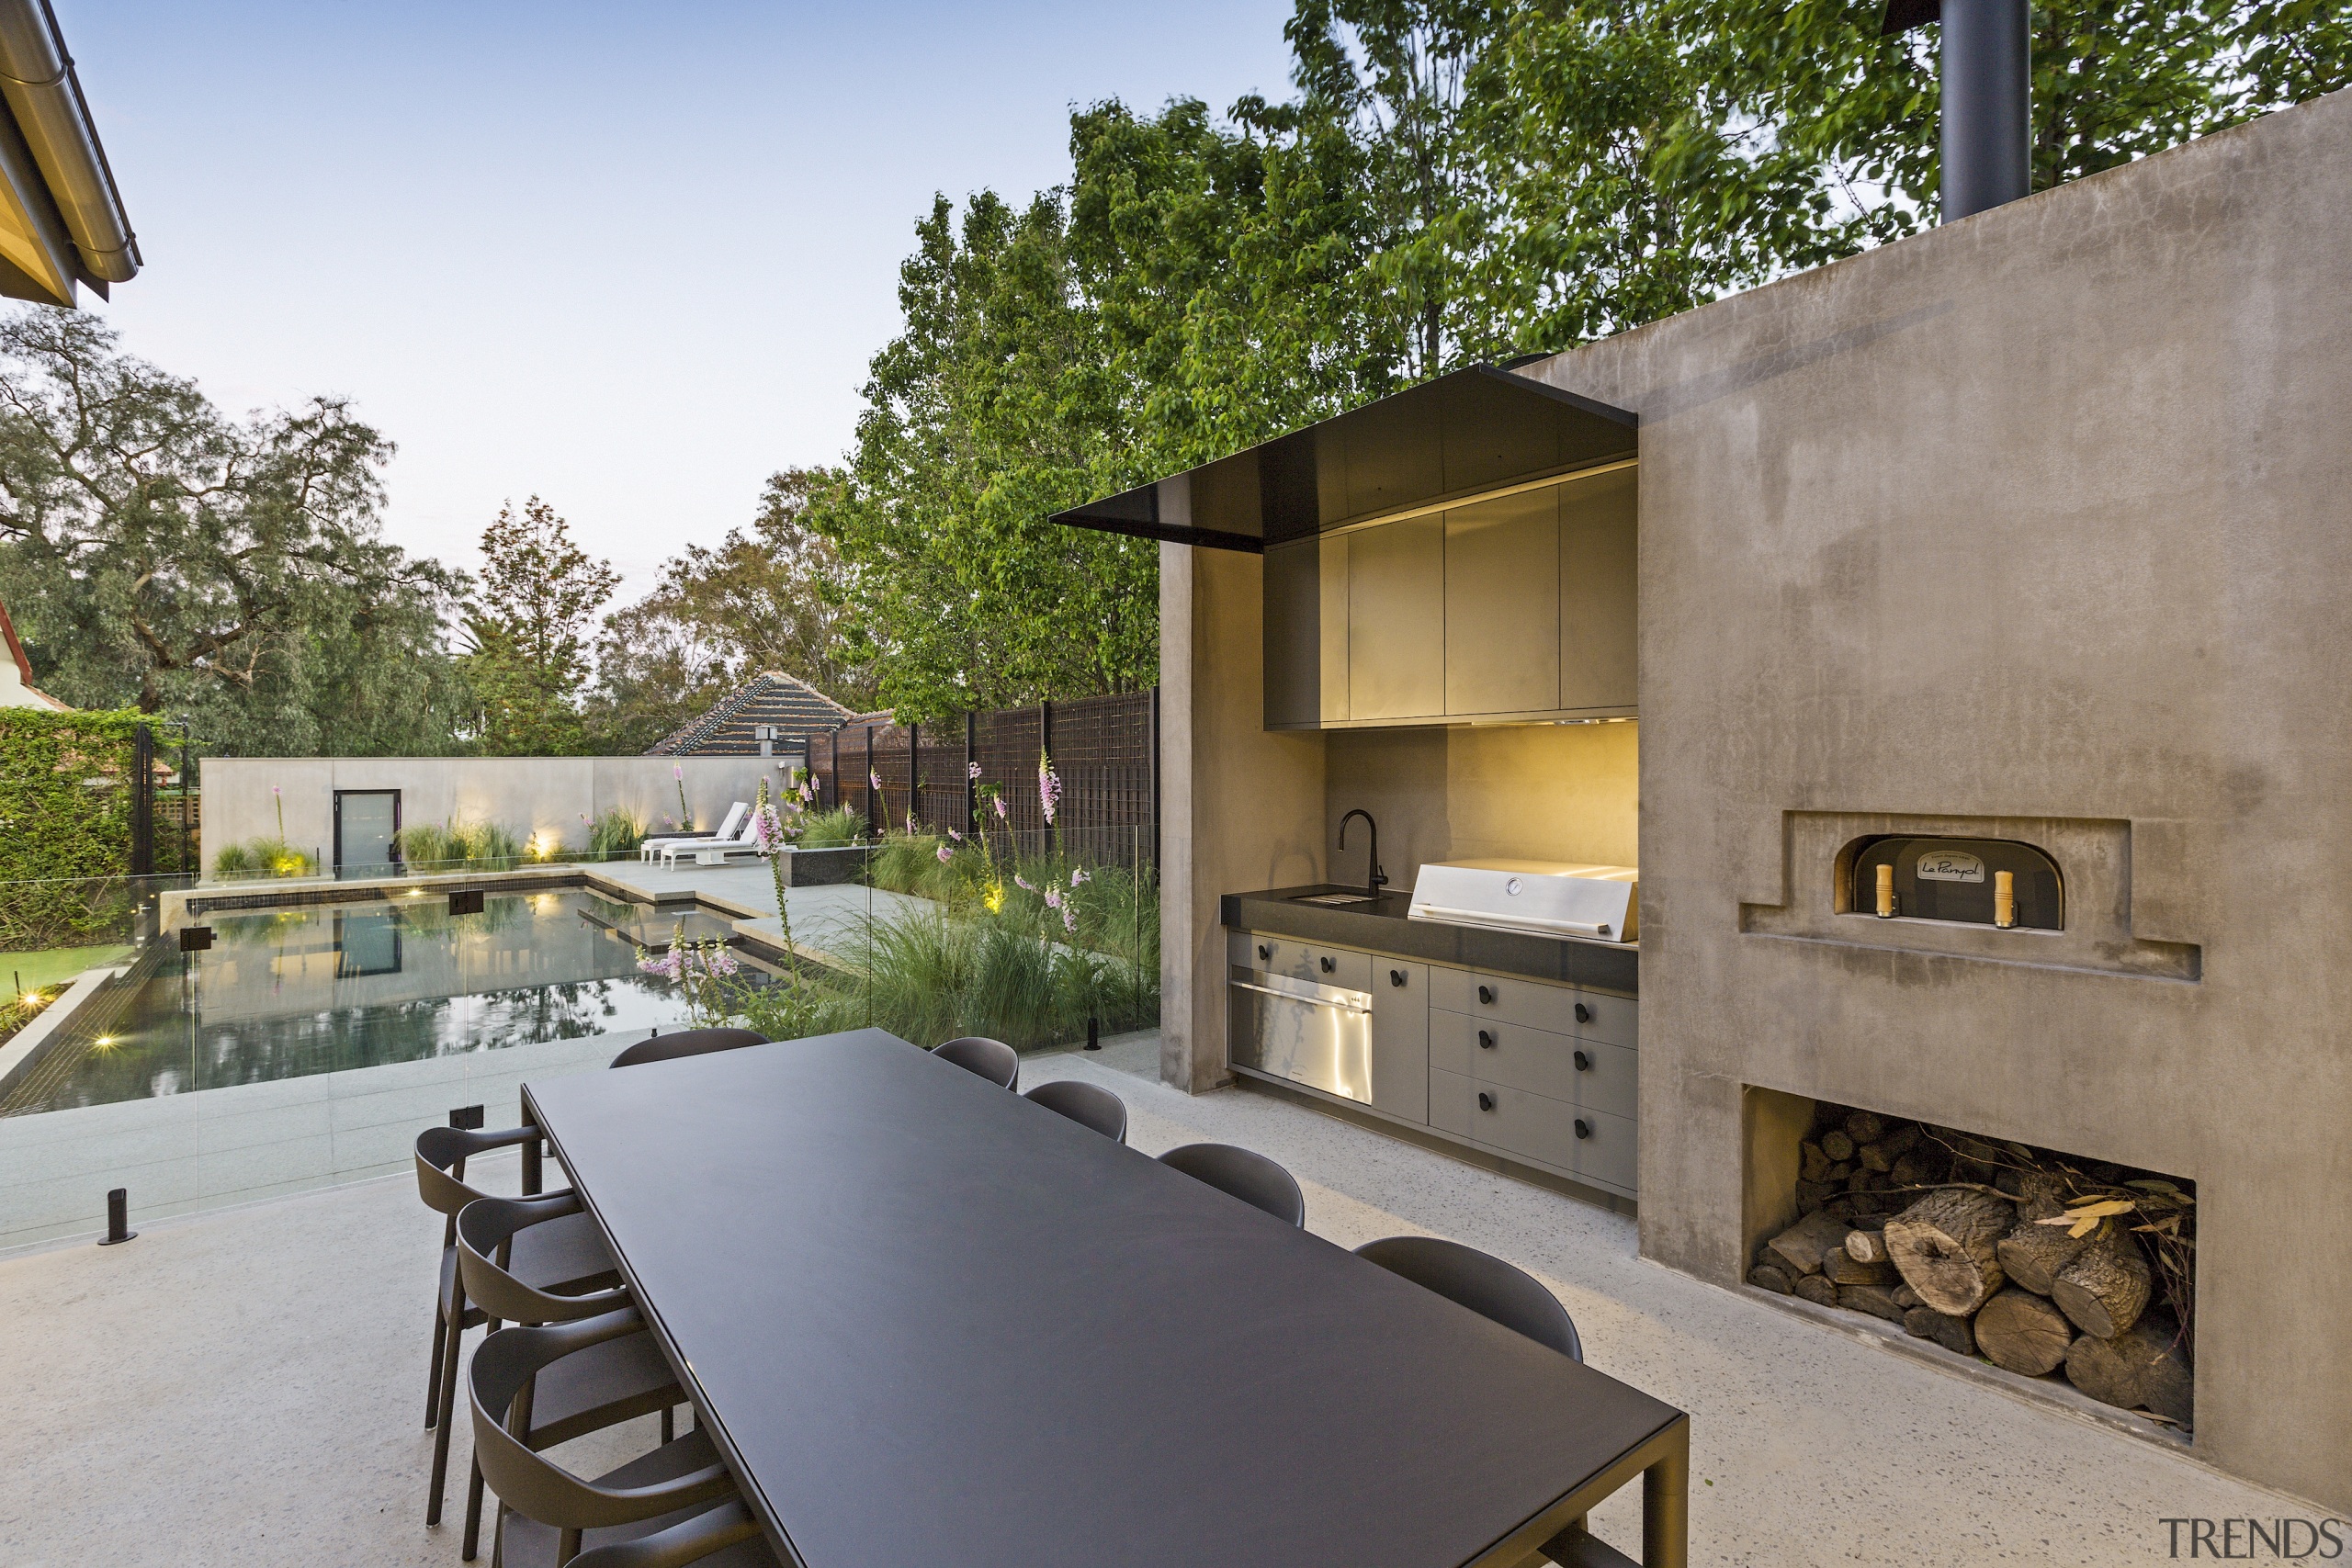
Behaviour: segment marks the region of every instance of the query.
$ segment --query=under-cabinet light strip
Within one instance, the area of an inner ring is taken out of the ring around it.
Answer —
[[[1638,467],[1638,457],[1617,460],[1597,466],[1546,475],[1488,490],[1357,519],[1300,538],[1327,538],[1429,514],[1461,509],[1541,489],[1556,487]]]

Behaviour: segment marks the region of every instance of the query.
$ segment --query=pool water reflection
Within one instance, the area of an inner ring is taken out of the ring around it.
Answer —
[[[673,983],[637,971],[636,943],[666,944],[682,919],[688,941],[726,937],[728,924],[706,914],[621,904],[578,889],[488,897],[481,914],[452,916],[440,897],[211,914],[211,949],[183,954],[171,934],[152,942],[64,1023],[0,1100],[3,1117],[282,1079],[600,1033],[685,1025],[686,1008]]]

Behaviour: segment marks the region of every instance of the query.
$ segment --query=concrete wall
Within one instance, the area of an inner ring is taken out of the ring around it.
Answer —
[[[333,863],[334,795],[337,790],[400,789],[403,824],[487,821],[584,848],[589,822],[609,808],[628,809],[659,829],[679,815],[679,782],[673,766],[682,771],[687,803],[698,825],[716,829],[733,801],[752,801],[763,775],[780,784],[777,760],[754,757],[624,757],[544,758],[208,758],[198,764],[203,799],[201,851],[205,866],[225,844],[277,834],[280,799],[287,840],[296,848],[319,851]]]
[[[1326,852],[1334,880],[1354,883],[1363,878],[1362,825],[1353,827],[1346,851],[1335,848],[1340,820],[1351,807],[1368,810],[1380,827],[1382,860],[1394,889],[1408,889],[1425,861],[1514,857],[1616,864],[1636,864],[1638,815],[1637,726],[1631,721],[1585,725],[1518,725],[1464,728],[1333,731],[1326,735]]]
[[[1162,1077],[1189,1091],[1209,1088],[1226,1078],[1225,936],[1217,917],[1221,894],[1321,881],[1324,872],[1324,735],[1268,733],[1263,729],[1261,558],[1252,554],[1161,545],[1161,765]]]
[[[1745,1086],[1841,1100],[2193,1177],[2201,1201],[2196,1451],[2225,1467],[2346,1510],[2352,1498],[2352,1343],[2340,1329],[2352,1272],[2352,1047],[2346,1039],[2352,958],[2352,95],[2339,95],[1552,360],[1534,374],[1641,414],[1642,1244],[1646,1256],[1728,1285],[1741,1277]],[[2074,883],[2066,940],[1835,915],[1825,859],[1853,834],[1907,829],[2043,834]]]

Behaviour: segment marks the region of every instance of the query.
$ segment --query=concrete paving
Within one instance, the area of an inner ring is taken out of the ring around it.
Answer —
[[[1148,1153],[1201,1138],[1242,1143],[1281,1159],[1306,1187],[1310,1229],[1342,1246],[1406,1231],[1446,1235],[1503,1255],[1544,1278],[1575,1314],[1592,1363],[1693,1414],[1692,1562],[1716,1564],[2133,1564],[2167,1560],[2166,1517],[2312,1517],[2315,1508],[2222,1477],[2183,1455],[2021,1400],[1637,1259],[1632,1221],[1250,1090],[1186,1097],[1155,1082],[1156,1035],[1023,1061],[1023,1083],[1086,1077],[1119,1093],[1131,1109],[1131,1145]],[[421,1521],[431,1441],[420,1425],[437,1222],[401,1178],[361,1183],[149,1225],[130,1247],[63,1246],[1,1259],[0,1560],[11,1567],[266,1568],[456,1563],[456,1527],[427,1533]],[[582,1469],[650,1440],[643,1423],[564,1450]],[[1623,1547],[1638,1542],[1638,1503],[1628,1494],[1596,1513],[1596,1531]],[[466,1456],[460,1426],[453,1494],[460,1497]]]

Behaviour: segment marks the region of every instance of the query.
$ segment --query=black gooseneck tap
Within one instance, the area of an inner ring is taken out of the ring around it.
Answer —
[[[1377,825],[1369,813],[1357,807],[1346,813],[1340,820],[1338,847],[1344,851],[1348,824],[1351,818],[1361,818],[1365,821],[1370,836],[1368,850],[1368,872],[1365,891],[1367,897],[1376,898],[1388,879],[1382,869],[1377,852]]]

